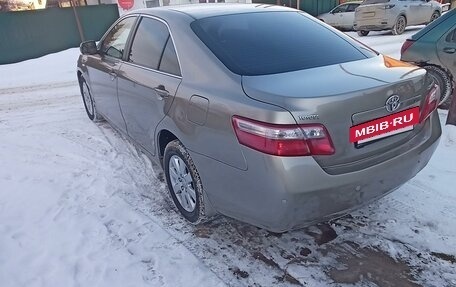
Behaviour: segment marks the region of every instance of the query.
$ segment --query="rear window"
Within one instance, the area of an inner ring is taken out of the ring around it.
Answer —
[[[361,5],[377,4],[386,3],[390,2],[390,0],[366,0],[364,1],[363,1]]]
[[[360,51],[359,44],[347,38],[343,38],[318,22],[298,12],[268,12],[264,13],[236,14],[211,17],[197,20],[192,23],[191,27],[195,33],[202,41],[226,67],[236,74],[249,76],[281,73],[360,60],[376,54],[372,52]]]

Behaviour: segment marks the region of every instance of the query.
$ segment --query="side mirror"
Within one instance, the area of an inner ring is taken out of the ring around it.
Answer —
[[[98,51],[97,46],[95,41],[85,41],[80,44],[80,52],[84,55],[93,55],[98,53]]]

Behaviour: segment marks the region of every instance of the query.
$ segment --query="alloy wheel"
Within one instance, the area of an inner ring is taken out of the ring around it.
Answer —
[[[82,87],[82,91],[84,102],[87,108],[87,110],[90,115],[94,115],[94,109],[93,100],[86,83],[84,82]]]
[[[405,18],[401,16],[397,21],[396,26],[397,35],[398,34],[402,34],[405,30],[406,26],[406,22]]]
[[[188,168],[184,161],[177,155],[173,155],[169,161],[169,171],[170,179],[172,187],[172,191],[176,196],[179,203],[185,211],[189,212],[193,212],[195,208],[197,199],[193,181],[192,177]]]

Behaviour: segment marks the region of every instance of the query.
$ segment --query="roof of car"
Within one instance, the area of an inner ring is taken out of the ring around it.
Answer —
[[[286,11],[290,12],[299,10],[294,9],[282,6],[263,4],[248,4],[226,3],[209,3],[207,4],[196,4],[184,5],[168,6],[152,8],[142,9],[134,11],[131,13],[154,14],[160,14],[160,10],[165,11],[173,11],[183,13],[195,19],[199,19],[208,17],[225,15],[246,13],[269,12],[275,12]]]

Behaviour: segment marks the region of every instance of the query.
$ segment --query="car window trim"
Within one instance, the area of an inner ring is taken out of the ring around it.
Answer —
[[[124,62],[123,58],[124,58],[126,52],[128,47],[129,47],[129,43],[131,40],[132,35],[132,31],[135,30],[137,25],[138,25],[138,21],[139,17],[135,14],[130,14],[122,17],[115,21],[105,33],[100,40],[97,46],[97,50],[99,50],[100,54],[101,57],[105,57],[109,59],[114,59],[118,61]],[[128,18],[132,18],[132,16],[136,18],[134,23],[133,24],[132,28],[129,33],[122,56],[120,59],[103,53],[100,50],[103,44],[104,41],[107,36],[117,24],[124,20]]]
[[[130,34],[126,47],[125,52],[126,50],[125,56],[122,58],[122,62],[126,64],[147,70],[174,77],[182,80],[182,72],[180,60],[176,47],[175,42],[168,23],[164,20],[155,16],[143,14],[133,14],[138,16],[138,20],[135,24],[134,29],[131,30],[135,32]],[[155,69],[141,65],[129,62],[126,55],[129,55],[133,41],[133,35],[136,35],[137,30],[141,21],[144,18],[148,18],[156,20],[162,23],[167,27],[169,36],[162,51],[157,69]],[[181,75],[177,75],[164,72],[159,70],[166,45],[170,38],[175,50],[179,68]]]
[[[172,74],[158,70],[143,66],[133,63],[127,61],[123,61],[122,60],[123,64],[133,66],[145,70],[149,71],[154,72],[168,76],[170,76],[178,79],[182,79],[182,76],[180,76]]]
[[[161,53],[160,58],[157,69],[161,71],[160,69],[162,62],[164,54],[166,50],[166,48],[171,37],[170,38],[170,34],[168,34],[168,36],[165,42],[165,44],[163,48]],[[180,70],[180,66],[179,66],[179,70]],[[177,58],[177,55],[176,56]],[[179,65],[179,62],[178,64]]]

